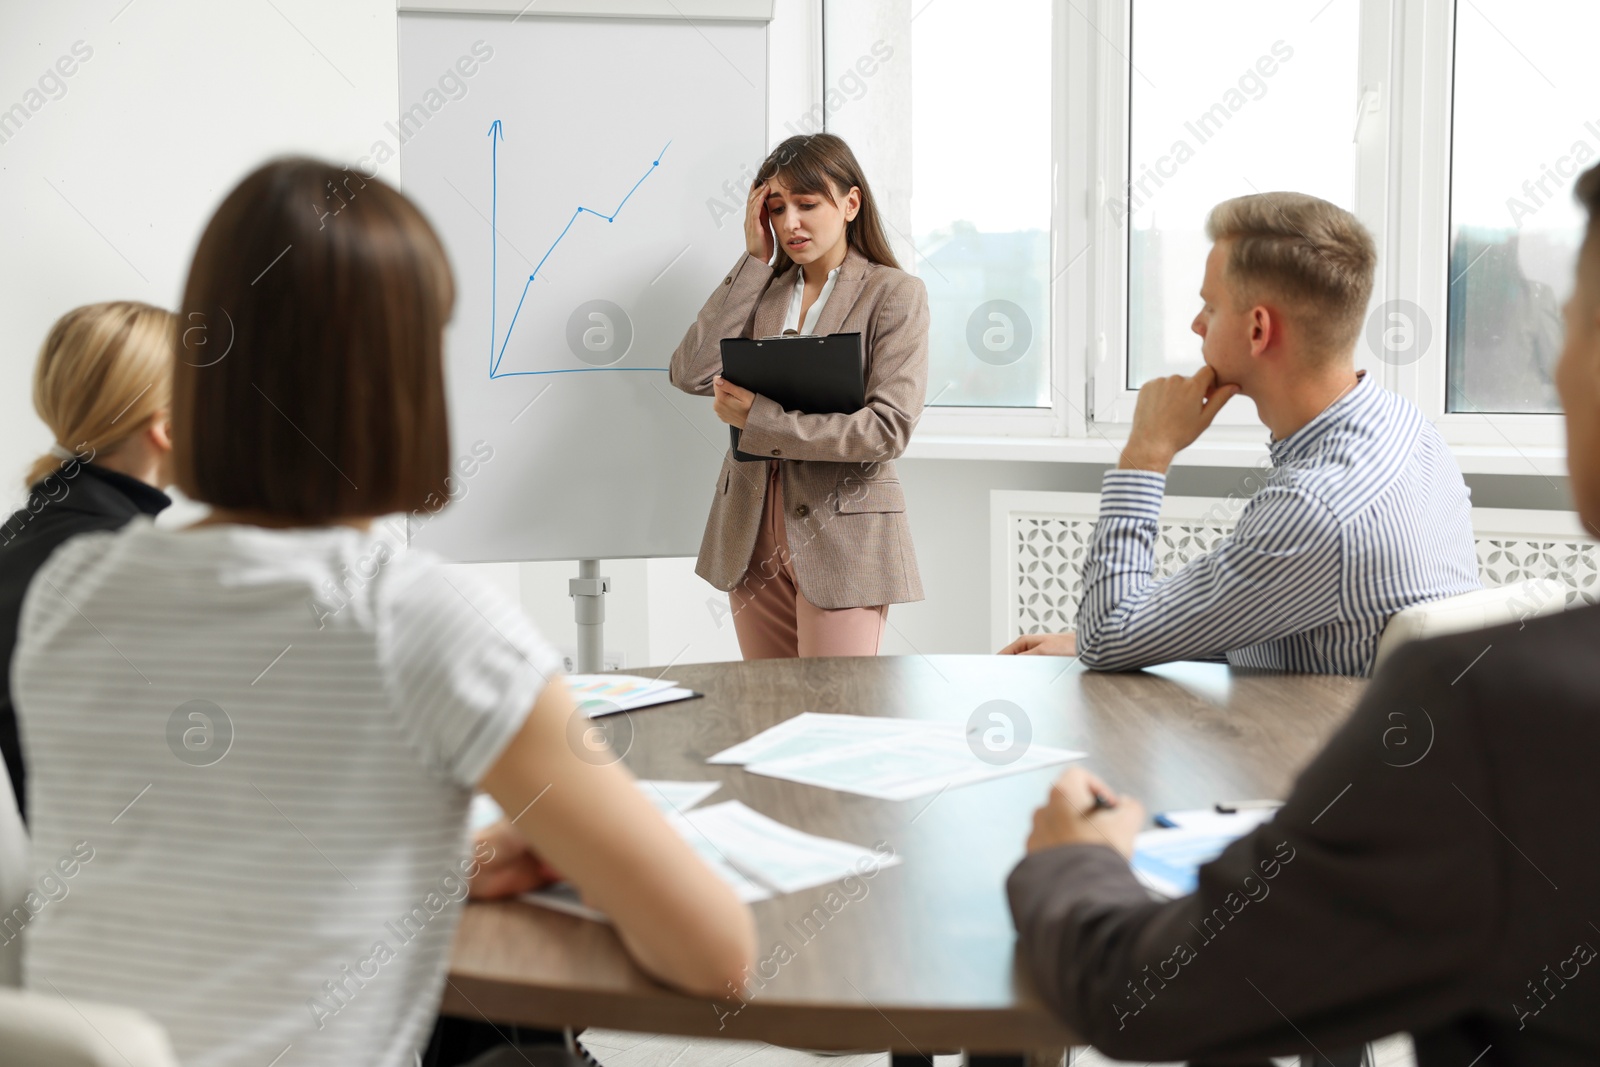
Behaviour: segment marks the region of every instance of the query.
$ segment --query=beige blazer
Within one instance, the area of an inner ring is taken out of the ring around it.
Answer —
[[[923,594],[905,512],[905,498],[892,461],[904,452],[923,408],[927,385],[929,313],[925,285],[915,276],[871,262],[851,248],[817,324],[817,334],[861,332],[865,351],[866,407],[852,414],[809,414],[785,411],[773,400],[757,395],[741,435],[740,451],[780,458],[786,529],[797,585],[808,601],[821,608],[863,607],[922,600]],[[676,387],[695,395],[712,395],[712,378],[721,372],[719,341],[726,337],[763,337],[781,332],[798,267],[775,276],[771,267],[746,253],[708,300],[672,357],[669,378]],[[747,575],[751,584],[773,579],[781,562],[751,560],[766,497],[768,465],[735,460],[730,449],[718,474],[696,572],[717,588],[732,591]]]

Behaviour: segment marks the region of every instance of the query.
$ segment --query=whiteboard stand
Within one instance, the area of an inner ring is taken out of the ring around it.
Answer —
[[[605,617],[604,594],[609,591],[609,579],[600,575],[600,560],[584,559],[579,561],[580,574],[578,578],[569,580],[569,595],[575,600],[575,617],[577,633],[576,674],[598,673],[603,670],[603,626]]]

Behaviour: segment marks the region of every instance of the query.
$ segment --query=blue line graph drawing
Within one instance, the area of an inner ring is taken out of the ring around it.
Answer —
[[[536,371],[499,371],[500,366],[529,290],[543,267],[579,218],[586,213],[610,223],[614,222],[630,198],[659,166],[671,141],[662,147],[645,172],[633,185],[609,214],[581,205],[576,208],[565,226],[546,250],[527,278],[503,340],[498,338],[497,326],[498,272],[498,226],[497,219],[498,197],[498,143],[504,139],[502,121],[497,119],[490,125],[492,186],[491,209],[491,291],[490,378],[604,371],[666,371],[665,367],[591,367]]]

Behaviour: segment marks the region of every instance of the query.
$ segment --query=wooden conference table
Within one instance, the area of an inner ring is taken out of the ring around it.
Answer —
[[[643,1032],[736,1038],[804,1048],[883,1049],[926,1055],[960,1049],[1015,1053],[1081,1044],[1042,1006],[1015,958],[1015,936],[1004,893],[1004,879],[1023,852],[1033,812],[1062,768],[1032,771],[903,802],[882,801],[748,774],[741,767],[706,765],[705,758],[803,710],[966,722],[985,703],[1002,699],[1021,709],[1036,743],[1087,751],[1087,766],[1155,810],[1206,807],[1218,800],[1284,796],[1294,775],[1352,708],[1363,683],[1339,677],[1266,674],[1195,662],[1118,675],[1085,672],[1074,659],[1044,657],[914,656],[762,661],[673,666],[663,674],[706,694],[703,699],[638,711],[612,726],[615,745],[637,777],[722,781],[707,803],[733,799],[801,830],[866,846],[886,842],[903,861],[856,883],[849,897],[837,883],[756,903],[759,958],[777,960],[753,971],[752,991],[737,1012],[660,987],[630,962],[610,927],[516,902],[472,903],[466,908],[456,941],[442,1009],[449,1014],[550,1028],[596,1026]],[[814,911],[832,889],[837,913]]]

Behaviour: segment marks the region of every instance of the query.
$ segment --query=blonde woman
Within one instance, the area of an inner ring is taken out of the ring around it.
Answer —
[[[161,488],[170,483],[171,448],[169,410],[177,319],[168,311],[138,302],[120,301],[81,306],[65,314],[52,328],[40,352],[32,387],[35,410],[54,436],[54,446],[32,464],[26,477],[27,501],[0,526],[0,746],[19,809],[26,817],[24,775],[9,680],[20,609],[25,591],[41,564],[67,539],[83,532],[118,529],[138,515],[156,515],[171,503]]]

